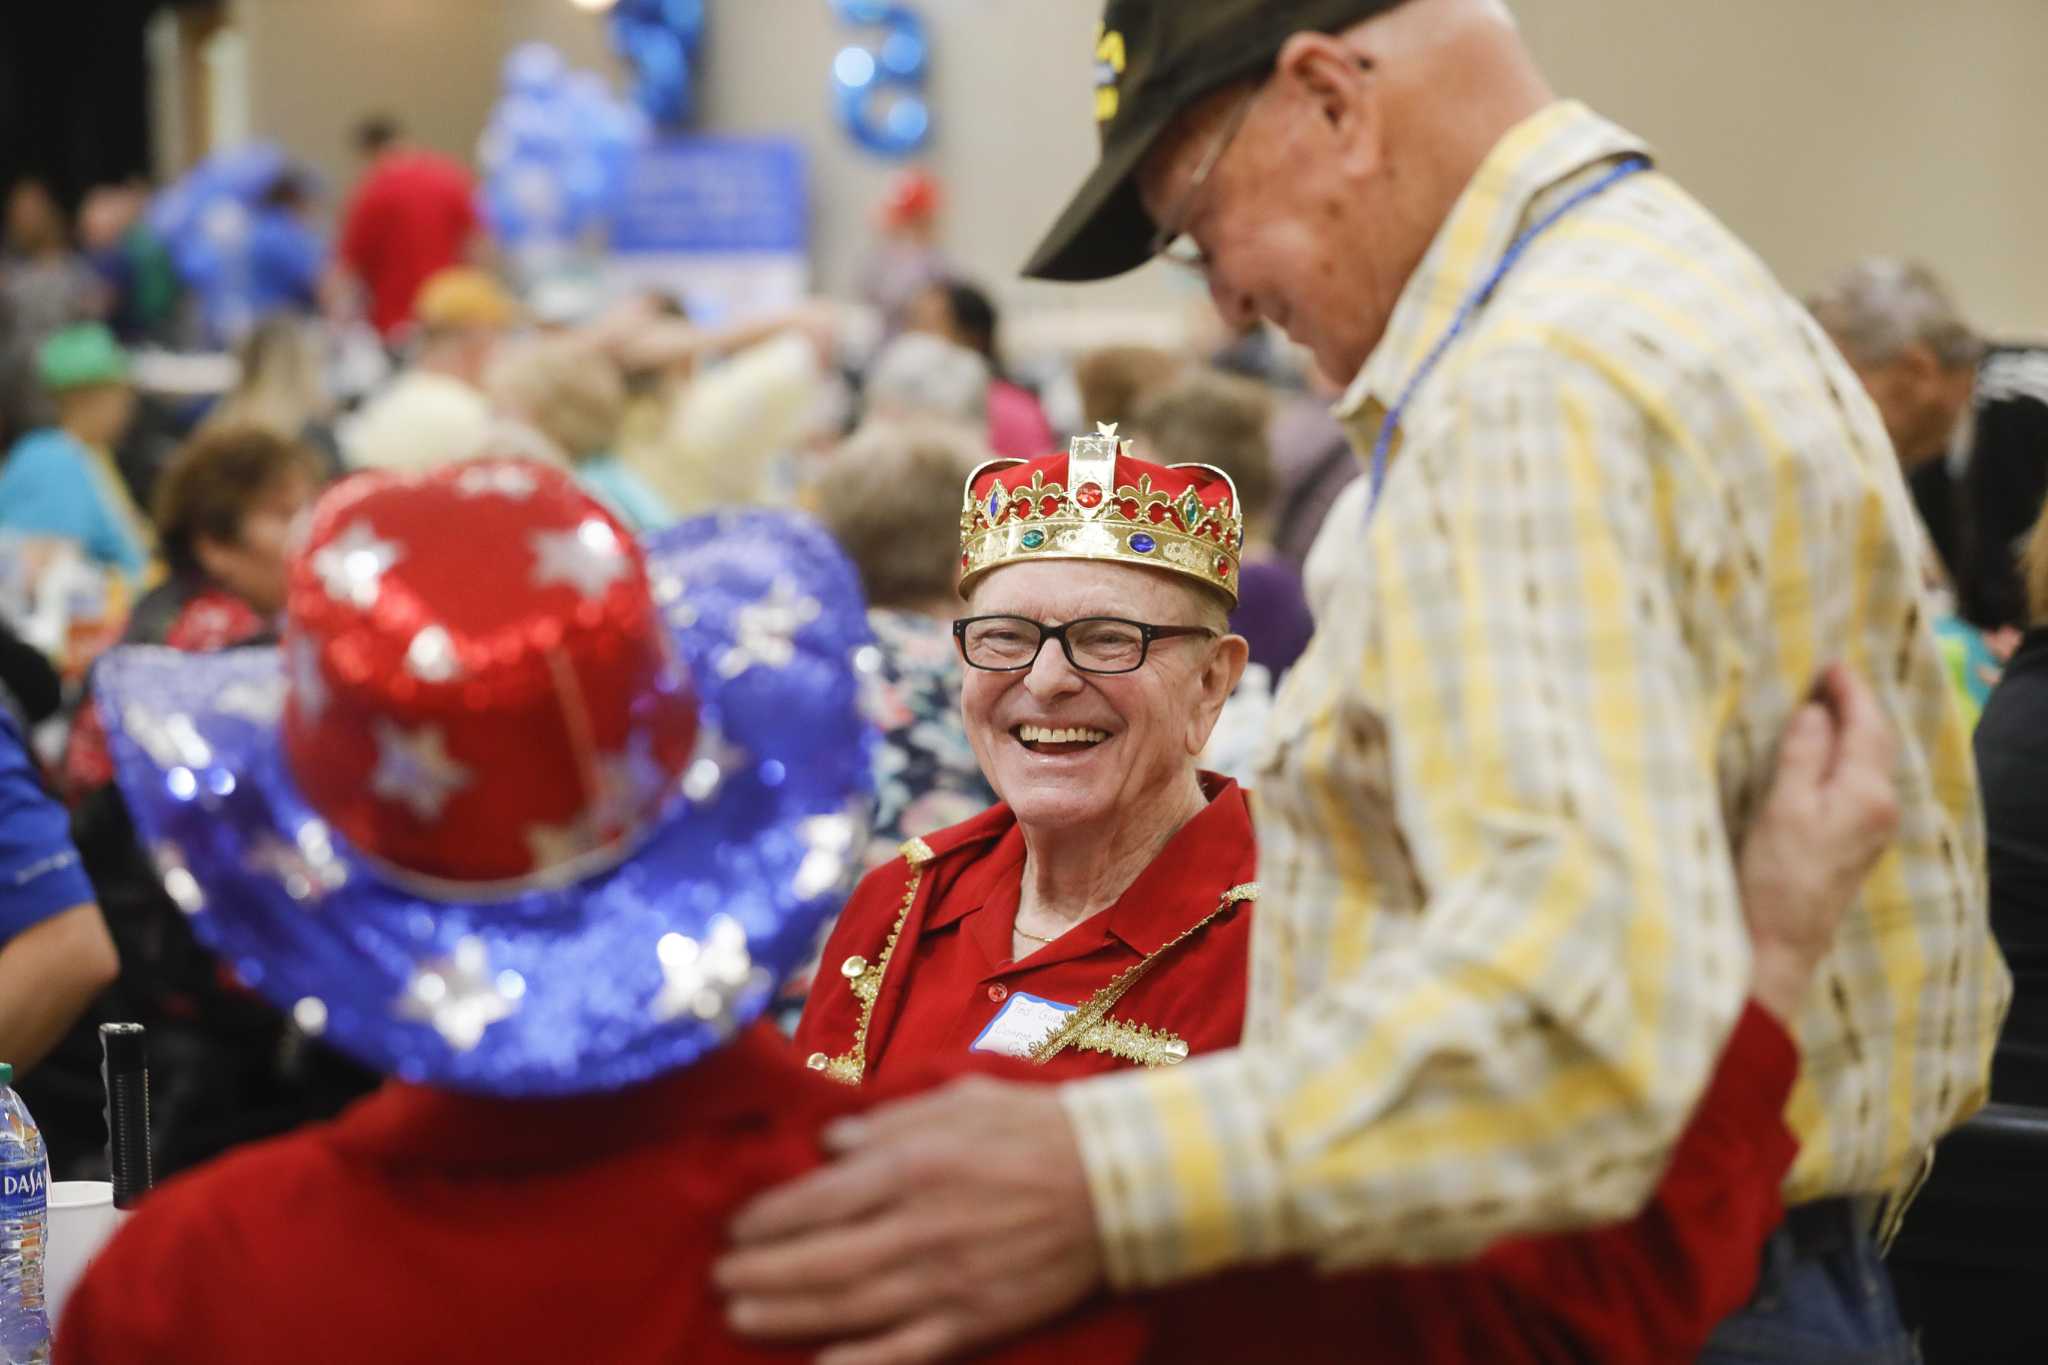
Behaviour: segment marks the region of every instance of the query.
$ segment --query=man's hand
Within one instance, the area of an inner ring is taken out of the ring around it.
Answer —
[[[1102,1262],[1081,1158],[1063,1109],[1052,1087],[972,1079],[831,1127],[825,1141],[840,1157],[834,1164],[764,1195],[741,1212],[731,1230],[737,1248],[716,1266],[715,1282],[730,1295],[729,1321],[742,1334],[779,1339],[839,1339],[817,1358],[825,1365],[897,1365],[935,1361],[1047,1320],[1083,1300],[1102,1280]]]
[[[1753,945],[1752,995],[1778,1018],[1789,1025],[1848,908],[1897,828],[1898,804],[1894,783],[1895,737],[1870,689],[1838,664],[1824,671],[1813,697],[1792,715],[1780,740],[1776,772],[1762,808],[1743,841],[1738,862],[1742,901]]]

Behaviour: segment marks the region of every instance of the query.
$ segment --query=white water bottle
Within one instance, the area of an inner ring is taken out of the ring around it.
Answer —
[[[47,1153],[40,1133],[21,1098],[11,1089],[12,1066],[0,1062],[0,1365],[42,1365],[50,1359],[50,1327],[45,1313],[43,1267],[47,1230]]]

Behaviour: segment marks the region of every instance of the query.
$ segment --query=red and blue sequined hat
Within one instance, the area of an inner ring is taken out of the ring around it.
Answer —
[[[689,1063],[764,1009],[775,984],[804,959],[855,866],[866,816],[869,736],[857,704],[856,672],[875,666],[855,572],[820,529],[795,517],[757,510],[697,519],[639,544],[562,471],[519,461],[485,459],[416,476],[359,475],[323,497],[292,563],[283,646],[199,656],[150,647],[116,650],[95,674],[122,791],[170,893],[203,942],[303,1027],[389,1075],[455,1090],[515,1097],[612,1090]]]
[[[1237,600],[1237,576],[1244,532],[1234,485],[1225,472],[1205,464],[1162,465],[1136,458],[1111,424],[1091,435],[1074,438],[1068,452],[1026,461],[1003,459],[982,463],[967,478],[962,505],[960,590],[964,595],[978,577],[1001,565],[1044,559],[1078,559],[1126,563],[1180,574],[1222,594],[1233,607]]]

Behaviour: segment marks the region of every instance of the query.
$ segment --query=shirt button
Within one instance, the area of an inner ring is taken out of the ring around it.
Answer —
[[[999,1003],[1006,999],[1008,992],[1005,986],[999,983],[988,986],[987,994],[990,1001]]]

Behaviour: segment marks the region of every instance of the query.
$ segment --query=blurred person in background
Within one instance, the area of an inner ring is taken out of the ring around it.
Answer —
[[[61,327],[100,316],[106,294],[85,259],[74,249],[64,210],[41,180],[18,181],[9,195],[6,206],[4,250],[0,250],[0,292],[7,296],[20,337],[32,348]]]
[[[317,183],[309,168],[288,163],[266,190],[251,215],[247,248],[248,292],[245,301],[249,319],[258,320],[279,312],[309,315],[321,308],[329,274],[327,245],[311,221],[316,204]],[[230,339],[239,342],[246,333],[248,322],[243,322]]]
[[[480,250],[481,224],[475,208],[473,177],[460,162],[408,143],[399,124],[385,115],[367,117],[356,130],[356,145],[366,168],[343,211],[335,264],[368,293],[370,319],[389,346],[402,341],[423,288],[436,274],[472,259]]]
[[[315,497],[324,480],[325,461],[306,443],[253,424],[208,426],[178,453],[159,481],[154,505],[157,534],[170,577],[137,605],[127,638],[128,643],[159,643],[186,650],[212,650],[274,633],[283,602],[287,548],[293,523]]]
[[[922,418],[951,422],[982,436],[988,429],[991,375],[984,358],[966,347],[929,333],[907,332],[886,344],[875,358],[865,378],[862,395],[865,420],[894,420]]]
[[[238,377],[234,387],[208,412],[203,428],[258,427],[283,440],[300,442],[318,455],[326,477],[338,476],[343,466],[334,424],[335,406],[327,388],[318,332],[309,320],[287,313],[275,313],[258,322],[237,348]]]
[[[937,178],[919,167],[892,174],[875,209],[874,222],[878,237],[861,269],[859,297],[883,316],[885,336],[893,336],[907,325],[911,305],[927,286],[945,280],[953,273],[938,241],[943,195]]]
[[[1984,807],[1991,924],[2013,978],[2013,997],[1993,1054],[1991,1088],[1993,1126],[1964,1127],[1936,1150],[1930,1175],[1919,1189],[1888,1262],[1923,1357],[1931,1365],[2021,1365],[2048,1359],[2048,1325],[2036,1302],[2048,1263],[2048,1228],[2037,1215],[2048,1189],[2038,1138],[1999,1136],[2024,1123],[2040,1131],[2048,1104],[2048,510],[2025,538],[2020,568],[2029,603],[2029,624],[1983,709],[1973,740]]]
[[[294,521],[311,502],[325,478],[321,459],[312,449],[260,426],[207,427],[178,452],[157,484],[154,521],[168,576],[136,604],[123,635],[123,643],[162,645],[189,652],[207,652],[274,638],[283,601],[286,549]],[[112,775],[100,716],[89,701],[76,716],[63,761],[62,788],[74,800],[106,784]]]
[[[0,466],[0,529],[75,541],[89,560],[119,570],[135,586],[146,576],[153,535],[117,469],[112,453],[129,426],[135,405],[127,357],[104,324],[78,323],[52,334],[37,351],[37,377],[56,407],[56,424],[23,436]]]
[[[996,455],[1030,460],[1053,450],[1057,441],[1036,394],[1009,379],[999,346],[999,317],[991,300],[981,289],[960,281],[939,281],[929,286],[914,299],[905,321],[908,329],[936,335],[981,355],[991,376],[987,396],[987,443]]]
[[[837,434],[826,412],[844,390],[835,372],[841,311],[828,301],[813,300],[783,312],[723,327],[706,328],[677,317],[659,315],[597,323],[590,333],[633,376],[640,395],[629,411],[620,456],[676,516],[691,516],[725,507],[788,504],[801,485],[800,459],[828,433]]]
[[[1167,384],[1192,362],[1185,353],[1149,346],[1119,345],[1098,348],[1083,354],[1075,364],[1074,378],[1081,397],[1082,415],[1085,426],[1091,430],[1098,424],[1122,425],[1132,419],[1143,396]]]
[[[135,181],[97,186],[86,195],[79,213],[79,241],[89,263],[104,285],[107,299],[107,321],[123,344],[171,344],[175,339],[182,286],[168,248],[146,220],[150,192],[146,182]]]
[[[0,1060],[12,1063],[19,1078],[29,1074],[117,974],[119,964],[111,938],[70,837],[68,814],[43,785],[20,719],[0,703],[0,889]]]
[[[0,438],[10,442],[26,431],[54,421],[54,409],[37,379],[35,357],[42,343],[64,326],[97,316],[103,310],[104,296],[91,271],[72,249],[62,209],[42,181],[19,181],[8,194],[0,253]]]
[[[1968,323],[1943,280],[1922,263],[1874,256],[1848,267],[1808,303],[1815,316],[1849,360],[1884,420],[1923,521],[1954,585],[1957,612],[1970,624],[1991,634],[2001,652],[2030,618],[2018,564],[2019,544],[2048,498],[2048,347],[1990,344]]]
[[[894,857],[903,841],[959,822],[991,806],[996,799],[969,744],[960,707],[962,672],[950,624],[962,607],[957,591],[960,492],[969,473],[989,455],[977,440],[957,424],[926,419],[868,422],[839,448],[807,491],[807,504],[853,561],[866,591],[879,660],[863,704],[883,737],[875,759],[877,803],[867,862],[871,868]]]
[[[676,519],[657,493],[617,454],[628,397],[621,369],[605,352],[572,334],[532,338],[507,345],[492,366],[486,387],[501,420],[525,427],[525,440],[539,442],[547,459],[573,468],[578,482],[639,535],[669,525]],[[493,445],[500,444],[505,434],[501,430]]]
[[[167,898],[150,855],[137,844],[126,805],[115,789],[104,713],[96,699],[79,708],[61,762],[61,788],[75,806],[74,837],[120,950],[122,977],[103,1008],[104,1017],[136,1020],[151,1028],[153,1083],[152,1133],[158,1171],[165,1174],[208,1159],[235,1144],[329,1115],[368,1086],[360,1073],[307,1044],[276,1011],[256,998],[194,941],[183,911]],[[179,449],[159,481],[154,502],[158,532],[170,576],[136,606],[124,643],[163,646],[184,653],[208,653],[275,642],[284,599],[290,529],[323,482],[323,465],[314,451],[260,426],[209,427]],[[103,1141],[98,1047],[90,1019],[63,1042],[28,1099],[51,1144],[53,1169],[90,1178]]]
[[[2014,997],[1993,1062],[1992,1099],[2048,1109],[2048,510],[2044,510],[2026,539],[2020,568],[2029,603],[2029,624],[1988,701],[1973,738],[1984,798],[1992,926],[2014,976]]]
[[[1268,388],[1258,383],[1206,368],[1190,368],[1162,387],[1140,396],[1128,428],[1144,457],[1168,465],[1194,463],[1215,466],[1230,476],[1245,523],[1237,604],[1230,617],[1231,630],[1248,640],[1251,663],[1265,667],[1276,682],[1305,650],[1314,627],[1298,570],[1278,554],[1272,539],[1275,482],[1268,436],[1274,406]]]
[[[416,346],[407,365],[339,431],[346,463],[352,468],[419,470],[473,456],[490,438],[494,413],[483,389],[484,378],[500,345],[522,318],[518,303],[495,277],[473,267],[453,267],[434,275],[420,292],[415,310],[417,327]]]

